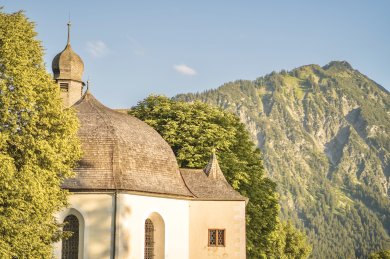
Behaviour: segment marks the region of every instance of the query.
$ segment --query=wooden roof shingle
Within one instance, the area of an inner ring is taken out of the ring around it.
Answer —
[[[82,145],[83,155],[76,170],[76,177],[66,180],[62,187],[71,190],[124,190],[153,193],[186,196],[192,197],[180,174],[176,158],[170,146],[154,129],[135,117],[110,109],[99,102],[88,92],[73,106],[77,112],[80,123],[78,134]]]

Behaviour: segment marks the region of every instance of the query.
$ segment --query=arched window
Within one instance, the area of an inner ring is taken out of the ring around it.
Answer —
[[[145,243],[144,258],[147,259],[153,259],[154,257],[154,226],[152,221],[148,218],[145,222]]]
[[[64,224],[63,231],[67,231],[72,232],[72,236],[66,240],[62,240],[62,259],[78,259],[79,241],[79,223],[78,218],[74,215],[68,215],[64,220],[65,226]]]

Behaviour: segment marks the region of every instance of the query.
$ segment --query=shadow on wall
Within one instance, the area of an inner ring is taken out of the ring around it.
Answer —
[[[131,243],[131,238],[130,231],[122,231],[129,229],[129,225],[128,227],[129,222],[128,221],[131,217],[132,212],[130,207],[129,206],[125,206],[122,208],[118,208],[117,211],[118,215],[117,216],[117,241],[116,239],[117,247],[117,256],[121,255],[120,256],[120,258],[125,258],[130,257],[130,253],[131,249],[130,245]]]
[[[111,239],[112,233],[112,195],[102,194],[76,194],[71,196],[70,200],[73,207],[62,212],[59,221],[62,222],[65,217],[70,214],[74,215],[80,220],[80,227],[79,258],[86,258],[87,256],[91,258],[111,258],[112,237]]]

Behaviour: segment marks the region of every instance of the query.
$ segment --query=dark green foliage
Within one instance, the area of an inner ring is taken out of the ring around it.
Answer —
[[[77,119],[71,110],[63,110],[58,88],[44,67],[42,46],[35,38],[34,25],[26,19],[23,13],[7,14],[0,11],[0,258],[50,258],[52,253],[52,243],[62,237],[59,226],[55,221],[54,215],[67,204],[67,192],[61,189],[60,185],[64,178],[73,175],[72,168],[80,157],[80,148],[77,136]]]
[[[326,66],[311,65],[300,67],[289,72],[273,73],[252,81],[240,80],[225,84],[217,89],[202,93],[177,95],[174,99],[190,102],[199,100],[222,108],[240,115],[263,154],[264,164],[271,179],[278,183],[282,218],[291,220],[296,227],[305,231],[313,247],[313,258],[367,258],[371,252],[390,248],[390,203],[389,198],[390,192],[388,183],[390,174],[390,94],[382,87],[355,70],[346,62],[332,62]]]
[[[205,166],[213,149],[217,150],[221,168],[230,184],[243,195],[250,198],[247,207],[247,238],[248,258],[254,258],[264,257],[271,244],[270,239],[274,232],[277,225],[278,208],[274,182],[263,176],[263,168],[260,151],[256,148],[244,126],[237,117],[232,114],[199,102],[191,103],[176,102],[161,96],[150,96],[130,110],[130,114],[139,118],[155,128],[172,147],[181,167],[200,168]]]

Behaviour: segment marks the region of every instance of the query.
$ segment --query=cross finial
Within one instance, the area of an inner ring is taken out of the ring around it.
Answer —
[[[69,46],[70,42],[70,30],[71,24],[70,19],[67,24],[68,28],[68,34],[67,43]]]

